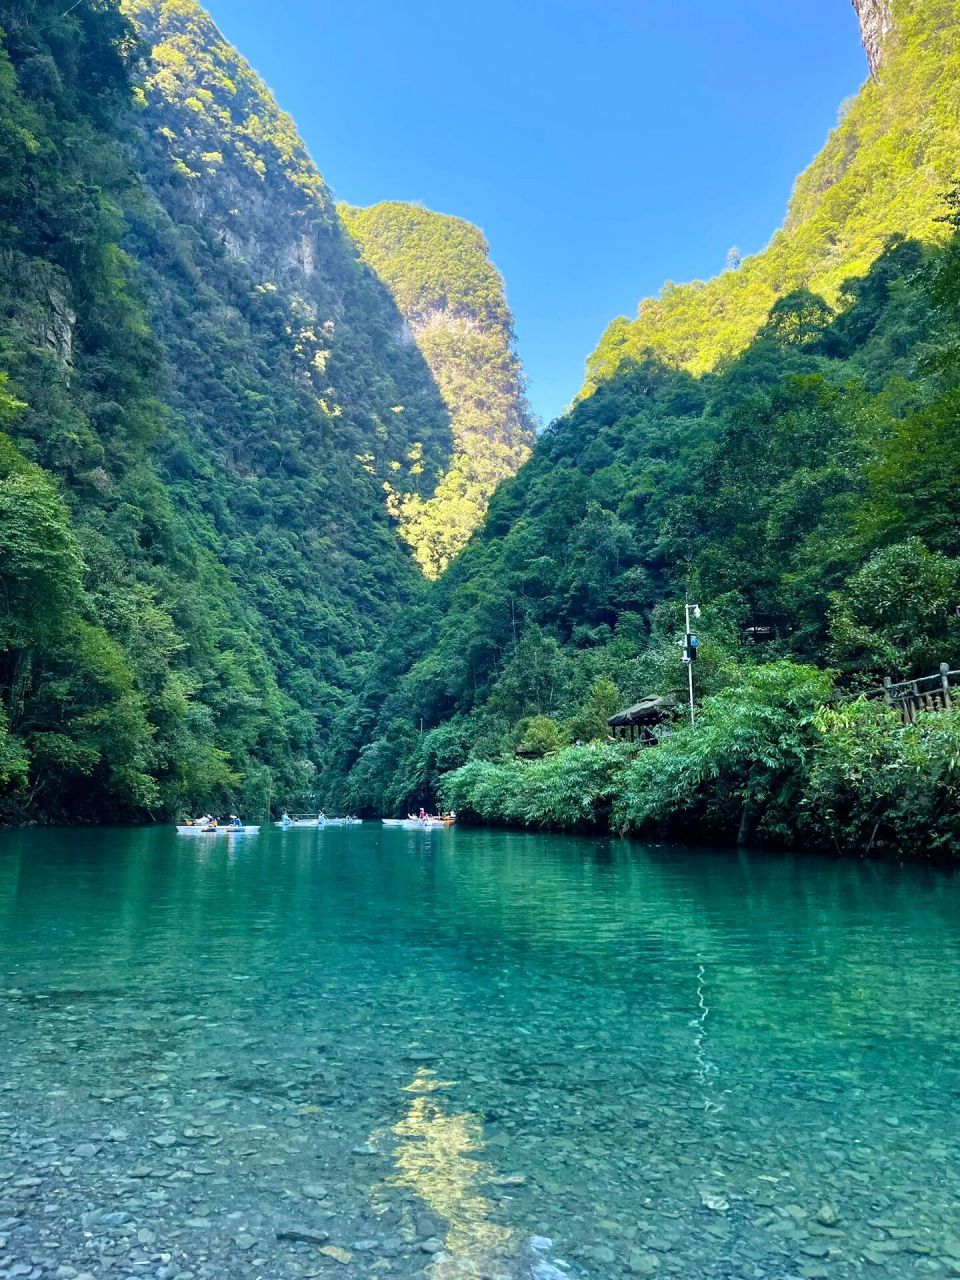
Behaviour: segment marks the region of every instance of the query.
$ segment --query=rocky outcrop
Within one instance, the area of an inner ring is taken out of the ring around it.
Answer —
[[[49,263],[14,252],[0,254],[0,275],[3,281],[4,302],[8,316],[15,320],[36,347],[52,353],[65,368],[72,366],[74,357],[74,339],[77,317],[72,301],[69,281],[61,269]]]
[[[883,57],[885,40],[893,27],[893,18],[890,0],[852,0],[859,19],[864,47],[866,51],[871,74],[877,78]]]

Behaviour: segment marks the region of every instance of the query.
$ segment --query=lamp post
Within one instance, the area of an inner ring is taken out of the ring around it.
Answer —
[[[685,638],[682,644],[683,652],[683,661],[687,665],[689,688],[689,702],[691,725],[695,727],[695,713],[693,667],[698,656],[699,638],[692,630],[691,616],[699,621],[702,615],[700,606],[687,601],[685,606],[686,628]]]

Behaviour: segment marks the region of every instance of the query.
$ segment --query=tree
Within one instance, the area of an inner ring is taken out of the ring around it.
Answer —
[[[824,298],[806,289],[800,289],[792,292],[779,299],[770,310],[766,324],[761,328],[759,336],[773,341],[782,346],[808,346],[822,338],[834,313]]]
[[[0,645],[4,650],[22,649],[57,634],[77,607],[80,599],[83,564],[71,523],[70,515],[51,478],[25,460],[8,437],[0,435]]]
[[[960,561],[929,551],[918,537],[876,551],[831,599],[830,622],[831,653],[835,661],[850,670],[880,673],[902,678],[930,674],[944,661],[952,663],[960,657]]]

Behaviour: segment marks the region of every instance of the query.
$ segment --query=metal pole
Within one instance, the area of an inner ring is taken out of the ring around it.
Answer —
[[[694,685],[693,682],[693,665],[692,662],[688,664],[689,690],[690,708],[691,726],[695,727]]]
[[[688,653],[687,666],[688,670],[690,715],[691,721],[691,726],[695,728],[694,680],[693,682],[693,663]],[[689,636],[691,630],[690,617],[691,606],[688,601],[685,606],[686,618],[686,635]]]

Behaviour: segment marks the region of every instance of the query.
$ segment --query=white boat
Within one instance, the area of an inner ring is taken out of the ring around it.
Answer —
[[[176,829],[179,835],[254,835],[260,832],[260,825],[248,825],[238,826],[226,824],[215,827],[200,825],[178,825]]]
[[[327,818],[321,815],[317,817],[301,817],[277,821],[274,825],[280,829],[337,827],[358,825],[362,825],[362,820],[353,817]]]
[[[382,822],[384,826],[417,831],[431,831],[445,828],[447,824],[443,820],[429,819],[409,819],[393,820],[383,819]]]

